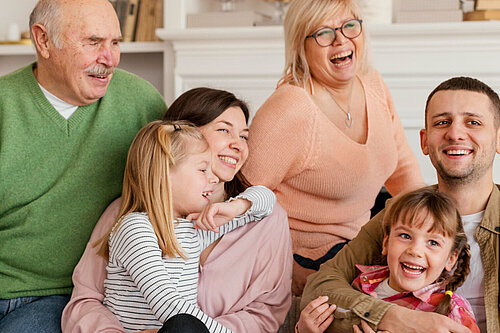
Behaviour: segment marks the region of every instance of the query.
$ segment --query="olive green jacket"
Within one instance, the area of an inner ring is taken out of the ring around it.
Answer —
[[[375,263],[386,264],[380,260],[382,250],[383,232],[382,225],[384,210],[378,214],[360,230],[358,236],[351,241],[332,259],[322,265],[319,271],[309,276],[302,296],[301,305],[301,310],[312,300],[319,296],[329,296],[329,303],[335,303],[339,307],[350,311],[336,311],[334,323],[328,328],[327,332],[345,332],[352,331],[352,324],[359,324],[361,319],[365,320],[375,329],[387,310],[392,304],[372,297],[352,288],[351,283],[359,272],[355,268],[355,264],[370,265]],[[500,185],[495,185],[487,204],[483,218],[475,233],[481,252],[481,256],[484,270],[485,288],[484,292],[487,327],[487,332],[500,332],[499,315],[499,266],[500,202]]]

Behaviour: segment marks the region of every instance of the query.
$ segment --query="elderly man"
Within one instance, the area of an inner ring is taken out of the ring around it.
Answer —
[[[167,109],[161,95],[147,82],[129,73],[116,69],[120,59],[120,46],[121,34],[118,20],[109,0],[40,0],[32,12],[30,19],[31,36],[37,52],[37,62],[0,78],[0,332],[60,332],[60,316],[72,290],[72,272],[82,253],[97,220],[109,203],[121,193],[123,170],[129,145],[140,128],[150,121],[161,118]]]
[[[459,77],[442,82],[429,96],[426,107],[426,127],[421,132],[421,145],[423,153],[429,156],[438,174],[437,188],[454,199],[461,214],[471,251],[471,271],[464,285],[457,292],[466,297],[472,305],[481,332],[500,332],[499,319],[499,251],[500,217],[500,186],[493,184],[493,163],[497,152],[500,152],[500,101],[498,95],[487,85],[475,79]],[[348,311],[336,313],[333,323],[327,331],[338,331],[351,330],[353,324],[359,324],[362,319],[378,329],[393,332],[451,332],[460,333],[470,330],[442,315],[411,310],[376,299],[351,288],[350,284],[357,274],[354,264],[373,264],[376,259],[381,256],[383,235],[382,225],[384,210],[361,229],[360,233],[332,260],[324,264],[318,272],[309,278],[302,299],[302,308],[319,295],[329,296],[329,301]],[[308,315],[320,317],[314,313]]]

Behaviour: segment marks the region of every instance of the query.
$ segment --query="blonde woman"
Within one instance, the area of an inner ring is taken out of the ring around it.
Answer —
[[[275,191],[279,203],[287,210],[293,243],[294,261],[292,291],[295,296],[300,296],[308,275],[316,271],[322,263],[333,257],[349,240],[355,237],[360,229],[368,220],[377,195],[384,185],[392,195],[424,185],[417,160],[407,142],[401,122],[395,110],[390,93],[380,74],[367,63],[363,16],[354,0],[318,0],[312,1],[292,0],[284,21],[286,62],[284,75],[275,91],[257,112],[250,127],[249,158],[242,171],[250,183],[262,184]]]

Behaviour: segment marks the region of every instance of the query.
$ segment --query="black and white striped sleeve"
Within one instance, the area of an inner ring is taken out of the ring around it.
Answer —
[[[270,214],[274,208],[276,201],[276,197],[274,193],[266,187],[258,185],[247,188],[244,192],[237,196],[228,200],[229,202],[240,198],[248,199],[252,204],[250,208],[243,214],[236,217],[227,223],[219,226],[219,232],[217,233],[207,230],[196,229],[199,235],[202,250],[227,233],[250,222],[261,220]]]
[[[220,324],[201,311],[196,305],[185,301],[179,294],[174,284],[170,279],[167,269],[170,262],[164,264],[156,236],[147,216],[132,214],[127,216],[121,223],[110,240],[110,258],[112,253],[114,258],[129,274],[158,320],[163,323],[175,314],[184,313],[190,314],[198,318],[206,325],[210,332],[219,333],[231,331]],[[172,258],[172,265],[176,265],[179,259]]]
[[[229,199],[229,201],[235,200],[239,198],[243,198],[249,200],[252,204],[251,206],[244,215],[249,215],[252,220],[260,220],[264,218],[269,215],[273,211],[276,200],[276,196],[271,190],[264,186],[260,185],[248,187],[245,191],[234,198]]]

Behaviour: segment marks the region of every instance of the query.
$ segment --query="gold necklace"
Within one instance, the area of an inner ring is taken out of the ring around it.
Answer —
[[[352,97],[352,86],[349,98],[349,102],[348,106],[347,111],[344,110],[336,100],[329,90],[324,86],[320,84],[334,102],[346,116],[345,123],[346,127],[350,129],[352,126],[354,121],[352,116],[350,112],[351,101]]]

